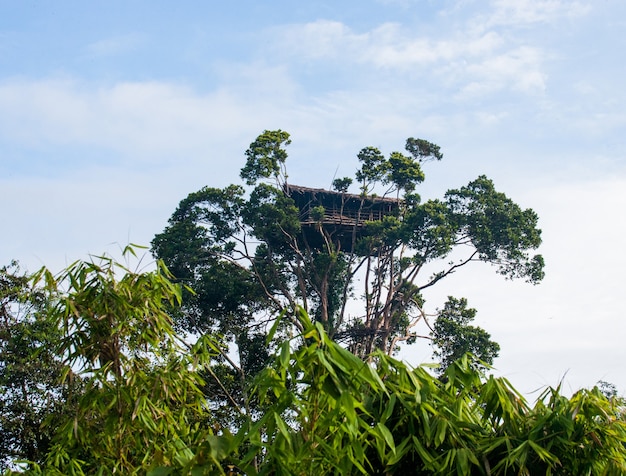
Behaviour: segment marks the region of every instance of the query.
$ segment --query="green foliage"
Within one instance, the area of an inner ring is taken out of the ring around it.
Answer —
[[[20,271],[16,262],[0,268],[0,436],[0,471],[12,466],[19,460],[41,462],[49,449],[54,427],[72,411],[76,396],[81,390],[81,380],[76,378],[62,385],[60,378],[66,368],[56,352],[56,344],[61,335],[59,331],[45,316],[47,302],[41,292],[31,289],[29,276]]]
[[[250,198],[242,212],[244,223],[252,232],[253,236],[274,247],[281,250],[288,249],[292,237],[300,232],[300,223],[298,219],[298,210],[291,199],[280,190],[267,184],[261,183],[250,193]]]
[[[343,177],[345,178],[337,179],[333,180],[333,190],[334,190],[341,193],[346,193],[348,190],[353,181],[350,177]]]
[[[452,219],[465,239],[475,247],[481,260],[498,265],[500,273],[510,278],[522,277],[533,283],[537,283],[544,277],[543,260],[540,256],[529,257],[525,250],[537,248],[541,242],[541,233],[536,227],[538,219],[537,214],[529,209],[523,210],[503,194],[495,191],[493,182],[484,176],[479,178],[458,190],[452,190],[446,193],[447,204],[450,210]]]
[[[170,281],[168,271],[159,262],[154,272],[136,273],[104,255],[93,261],[75,263],[56,277],[44,268],[35,277],[35,282],[42,282],[52,306],[48,317],[61,332],[57,353],[67,366],[65,379],[71,379],[74,371],[79,371],[85,382],[84,392],[79,396],[74,413],[55,429],[52,445],[44,461],[38,466],[33,466],[32,473],[53,474],[143,474],[152,467],[163,465],[183,467],[193,455],[190,446],[210,433],[199,431],[198,422],[207,417],[202,388],[203,382],[198,371],[208,365],[209,359],[216,351],[216,343],[206,336],[190,349],[176,336],[166,309],[181,302],[181,288]],[[135,254],[134,247],[127,247],[124,255]]]
[[[422,182],[425,178],[425,176],[418,162],[397,152],[392,152],[389,159],[389,166],[390,170],[386,180],[394,185],[398,191],[403,190],[407,192],[412,192],[415,188],[417,184]]]
[[[369,474],[482,475],[557,474],[623,474],[626,469],[626,425],[618,402],[608,399],[598,390],[581,390],[570,399],[559,394],[559,389],[548,389],[532,408],[505,378],[485,378],[468,355],[447,367],[443,379],[434,378],[424,367],[413,369],[385,354],[377,353],[375,365],[363,361],[331,340],[319,323],[313,324],[302,311],[299,317],[304,329],[302,344],[284,343],[273,362],[256,381],[256,393],[271,404],[261,417],[239,433],[249,452],[234,464],[247,475]]]
[[[277,180],[280,178],[286,179],[286,175],[284,172],[284,166],[288,155],[282,146],[291,144],[290,135],[282,130],[272,131],[266,130],[252,143],[246,153],[247,160],[245,165],[240,174],[241,178],[245,180],[248,185],[253,185],[260,179],[266,179],[272,177]]]
[[[289,318],[276,336],[280,339],[303,328],[293,312],[300,305],[333,336],[362,358],[366,358],[376,349],[393,354],[401,342],[415,343],[419,334],[416,327],[426,314],[422,292],[471,262],[484,262],[496,266],[499,272],[509,278],[521,278],[536,284],[543,278],[543,257],[531,253],[542,243],[536,212],[522,209],[483,176],[458,189],[449,190],[442,199],[421,200],[416,189],[425,180],[424,163],[443,159],[439,146],[422,139],[408,138],[405,145],[407,153],[393,152],[387,156],[375,147],[364,147],[357,155],[359,167],[354,176],[361,193],[348,193],[353,180],[347,176],[333,181],[334,192],[290,186],[286,180],[288,133],[278,130],[262,132],[245,151],[246,161],[240,175],[249,190],[235,184],[220,190],[206,187],[182,200],[166,228],[151,242],[154,255],[163,260],[177,279],[193,288],[197,294],[183,293],[183,305],[179,313],[173,312],[177,325],[194,334],[218,329],[234,344],[246,342],[235,336],[260,334],[263,321],[286,311]],[[465,326],[466,338],[473,340],[472,350],[488,359],[497,353],[483,330]],[[430,276],[424,275],[424,269],[434,269]]]
[[[135,272],[105,256],[89,262],[77,262],[56,277],[44,269],[35,277],[47,293],[46,322],[60,331],[56,358],[80,370],[87,384],[75,407],[44,428],[53,432],[52,443],[37,460],[21,470],[21,474],[72,475],[98,474],[195,475],[360,475],[414,474],[419,475],[620,475],[626,473],[626,424],[622,399],[605,396],[600,389],[582,390],[567,399],[558,389],[547,389],[532,408],[505,378],[485,377],[469,354],[448,365],[441,379],[434,376],[425,367],[412,368],[380,351],[369,362],[361,359],[332,340],[321,323],[312,321],[301,307],[291,316],[284,312],[264,339],[258,334],[245,349],[261,348],[274,338],[284,320],[296,318],[303,332],[279,345],[268,363],[259,366],[257,376],[245,389],[258,403],[258,412],[242,414],[235,432],[229,431],[230,419],[222,420],[209,410],[201,388],[210,378],[229,377],[210,361],[220,354],[223,342],[206,336],[190,347],[176,337],[168,312],[181,301],[181,290],[161,264],[152,272]],[[463,300],[452,300],[442,314],[465,324],[475,315]],[[244,366],[253,366],[259,357],[253,351],[243,357]],[[66,366],[66,379],[73,375]]]
[[[361,183],[361,191],[365,194],[371,193],[372,188],[371,188],[374,183],[383,179],[388,169],[388,164],[379,149],[372,147],[363,148],[358,154],[357,157],[362,166],[355,174],[356,179]]]
[[[219,348],[220,353],[215,360],[215,368],[204,371],[206,381],[202,388],[212,409],[220,419],[233,425],[240,420],[242,411],[247,407],[247,395],[242,385],[256,369],[256,365],[240,365],[226,358],[230,341],[235,344],[235,352],[241,357],[254,354],[257,363],[267,360],[267,348],[261,353],[256,344],[254,349],[245,347],[263,338],[262,332],[250,324],[255,313],[272,306],[265,287],[273,288],[270,282],[260,283],[254,271],[239,265],[240,249],[246,249],[247,244],[239,239],[238,232],[246,226],[245,221],[249,219],[258,225],[258,234],[280,235],[278,217],[263,213],[273,210],[285,217],[278,207],[268,205],[276,196],[272,188],[262,186],[256,195],[252,212],[244,210],[243,188],[232,186],[224,189],[204,188],[182,201],[170,220],[170,224],[163,233],[156,236],[152,243],[154,252],[165,262],[177,281],[183,285],[181,306],[173,306],[168,310],[178,330],[195,336],[216,333],[225,337]],[[263,263],[257,259],[256,268],[263,268]],[[270,258],[268,266],[273,266]]]
[[[431,333],[433,345],[436,349],[434,353],[441,363],[440,374],[444,373],[447,368],[464,355],[469,353],[477,357],[478,361],[488,365],[493,364],[493,359],[497,357],[500,349],[498,344],[490,340],[490,335],[481,328],[469,325],[477,313],[476,309],[468,308],[466,298],[457,299],[450,296],[444,306],[438,313]],[[483,364],[479,364],[479,368],[483,368]]]
[[[310,213],[311,219],[317,222],[321,222],[324,218],[325,212],[325,208],[322,206],[312,207]]]
[[[597,386],[601,393],[610,399],[618,397],[618,392],[616,386],[612,383],[601,380],[597,382]]]
[[[440,151],[440,147],[432,143],[422,139],[408,138],[406,142],[405,149],[411,154],[413,158],[419,162],[422,162],[430,160],[440,160],[444,157]]]

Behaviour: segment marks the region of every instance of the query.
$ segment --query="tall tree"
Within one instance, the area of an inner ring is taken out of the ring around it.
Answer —
[[[442,375],[448,367],[469,352],[478,359],[476,366],[492,365],[494,359],[498,356],[500,348],[498,344],[492,341],[489,333],[478,327],[469,324],[475,319],[477,309],[468,308],[466,298],[457,299],[450,296],[442,309],[437,312],[437,316],[431,332],[432,343],[435,348],[434,354],[438,357],[441,365],[437,372]]]
[[[153,253],[165,262],[177,278],[198,292],[185,297],[178,323],[191,332],[219,331],[242,343],[242,337],[261,333],[263,320],[285,310],[290,316],[300,305],[322,324],[330,336],[345,343],[354,353],[364,358],[377,348],[391,354],[401,340],[416,340],[416,324],[424,319],[422,291],[475,260],[490,263],[507,278],[522,278],[536,284],[543,278],[543,258],[529,253],[542,243],[536,215],[531,209],[524,210],[502,193],[483,175],[461,188],[449,190],[442,199],[422,201],[416,191],[425,178],[423,164],[443,159],[440,147],[425,140],[410,138],[405,143],[405,153],[393,152],[387,158],[375,147],[365,147],[357,155],[361,167],[354,174],[359,190],[349,194],[352,178],[335,179],[333,192],[288,184],[286,146],[290,144],[290,134],[279,130],[264,132],[249,146],[240,176],[247,187],[232,184],[224,189],[205,187],[183,199],[164,230],[152,242]],[[424,275],[426,265],[439,267],[435,273]],[[300,331],[301,325],[294,318],[291,324]]]
[[[31,288],[30,276],[22,272],[16,261],[0,269],[0,435],[0,470],[15,466],[15,461],[22,460],[41,462],[49,449],[53,433],[52,428],[66,417],[72,409],[76,398],[81,390],[81,379],[61,382],[61,378],[66,368],[56,351],[61,332],[45,317],[49,303],[42,292]]]

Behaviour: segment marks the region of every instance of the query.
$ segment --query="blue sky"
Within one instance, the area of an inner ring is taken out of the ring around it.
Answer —
[[[626,262],[623,241],[626,231],[626,66],[622,58],[626,45],[626,4],[620,0],[422,0],[175,2],[137,1],[0,2],[0,204],[3,214],[0,262],[17,259],[30,271],[45,265],[55,270],[90,253],[115,252],[128,242],[147,244],[163,227],[181,198],[205,185],[220,186],[236,181],[246,147],[263,129],[285,129],[293,135],[288,166],[291,183],[327,188],[335,175],[350,175],[356,166],[356,152],[369,144],[388,152],[401,149],[407,136],[424,138],[441,145],[445,160],[427,166],[423,197],[436,197],[485,173],[499,190],[540,215],[547,277],[539,287],[503,280],[485,265],[462,271],[426,297],[433,311],[450,294],[464,296],[479,310],[477,320],[503,348],[495,370],[526,392],[562,381],[568,391],[606,379],[626,393],[624,313],[621,306]],[[423,343],[403,351],[401,356],[414,364],[430,360],[430,349]]]

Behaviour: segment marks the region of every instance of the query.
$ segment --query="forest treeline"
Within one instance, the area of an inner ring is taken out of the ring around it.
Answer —
[[[264,368],[245,387],[244,407],[231,400],[238,418],[227,418],[212,409],[206,391],[220,384],[226,396],[228,383],[219,381],[224,345],[219,336],[206,334],[190,345],[179,337],[170,315],[170,307],[180,305],[182,291],[161,263],[155,271],[135,272],[107,257],[76,263],[57,276],[45,270],[27,279],[6,266],[2,271],[1,453],[5,474],[87,475],[132,474],[162,475],[239,474],[255,475],[372,474],[512,475],[525,474],[624,474],[626,468],[624,400],[599,388],[580,390],[568,399],[556,388],[548,388],[531,406],[506,379],[487,376],[468,354],[453,363],[438,377],[426,367],[412,368],[379,350],[367,362],[332,340],[320,323],[313,322],[301,307],[295,312],[303,332],[286,339],[274,349]],[[285,314],[277,319],[267,338],[280,331]]]
[[[222,189],[205,187],[183,199],[150,247],[155,263],[147,268],[129,265],[147,250],[132,244],[123,249],[121,261],[106,255],[78,261],[57,274],[45,268],[29,275],[13,263],[0,268],[0,469],[6,474],[107,475],[111,474],[186,475],[440,474],[445,475],[626,474],[626,404],[609,383],[565,397],[559,388],[547,388],[532,405],[505,379],[493,377],[488,369],[500,350],[487,331],[471,324],[476,314],[465,298],[451,296],[437,309],[428,308],[423,292],[475,262],[488,263],[508,279],[522,278],[536,285],[543,277],[543,258],[534,252],[542,242],[536,212],[519,207],[483,176],[436,199],[423,200],[416,191],[425,178],[425,164],[443,159],[438,146],[422,139],[407,138],[404,151],[385,155],[368,146],[357,154],[360,167],[352,177],[334,179],[332,191],[290,184],[286,168],[289,133],[266,130],[248,147],[240,183]],[[414,368],[394,358],[399,346],[429,342],[439,363]]]

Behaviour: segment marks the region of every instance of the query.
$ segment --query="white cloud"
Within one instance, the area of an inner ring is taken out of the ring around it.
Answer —
[[[423,134],[445,133],[450,121],[442,122],[440,112],[433,117],[430,99],[401,88],[390,90],[383,87],[326,91],[303,99],[298,88],[283,69],[256,64],[223,66],[220,72],[223,86],[203,93],[181,84],[160,81],[138,82],[122,82],[106,85],[66,78],[33,80],[23,79],[0,82],[0,141],[11,146],[40,151],[53,158],[56,154],[43,152],[52,147],[66,147],[73,152],[79,149],[110,157],[112,161],[130,164],[158,166],[176,157],[188,163],[204,162],[218,150],[228,150],[227,157],[241,157],[246,146],[264,129],[283,128],[294,134],[294,143],[291,147],[303,156],[302,160],[314,156],[321,143],[328,150],[340,151],[350,159],[373,138],[377,144],[388,140],[399,146],[398,137],[404,138],[418,131]],[[89,166],[92,159],[86,155],[78,166]],[[328,160],[336,167],[336,160],[329,151]]]
[[[453,92],[454,97],[464,99],[484,96],[504,90],[533,95],[542,94],[548,85],[547,59],[554,54],[529,33],[537,24],[561,22],[565,19],[586,15],[590,10],[590,4],[582,1],[548,0],[494,0],[472,11],[451,35],[439,36],[435,25],[426,30],[403,23],[385,22],[368,30],[358,31],[339,21],[322,19],[302,24],[295,24],[273,29],[274,43],[273,53],[287,61],[333,65],[340,71],[351,68],[365,75],[389,72],[398,73],[408,79],[423,78],[428,81],[436,81]],[[469,6],[460,7],[463,2],[457,2],[455,7],[442,17],[447,22],[454,22],[459,13],[449,13],[458,7],[466,13]],[[445,31],[449,31],[450,25],[442,25]]]
[[[350,67],[366,75],[388,72],[397,73],[406,80],[424,79],[428,82],[437,81],[439,85],[460,93],[459,98],[482,96],[505,89],[528,94],[535,94],[544,92],[548,78],[544,68],[545,54],[539,47],[521,44],[495,31],[471,28],[457,31],[454,35],[443,38],[421,35],[397,23],[384,23],[373,29],[360,33],[337,21],[319,20],[308,24],[292,25],[280,29],[277,35],[276,52],[287,56],[286,61],[331,63],[341,70]]]
[[[379,3],[383,5],[396,6],[403,8],[407,8],[416,4],[420,2],[420,0],[376,0],[378,4]]]
[[[492,4],[494,11],[490,14],[487,26],[500,25],[516,25],[520,26],[535,23],[545,23],[563,17],[575,17],[584,15],[589,12],[591,8],[589,4],[583,2],[570,0],[493,0]]]
[[[471,59],[492,53],[500,44],[502,39],[496,34],[491,32],[475,37],[459,37],[443,40],[434,40],[427,38],[413,38],[405,36],[398,25],[388,24],[375,29],[369,36],[369,43],[360,56],[360,62],[370,62],[377,66],[403,69],[443,62],[446,63],[460,58]]]
[[[10,142],[17,142],[32,147],[41,147],[47,144],[67,144],[102,147],[139,158],[144,157],[152,161],[161,157],[207,148],[212,141],[223,141],[258,129],[257,125],[265,117],[271,123],[277,110],[263,107],[270,98],[261,94],[257,99],[241,95],[237,96],[227,89],[219,89],[201,96],[184,85],[162,82],[124,82],[103,86],[67,79],[46,79],[41,80],[13,80],[0,83],[0,135]]]
[[[510,89],[526,93],[540,93],[545,90],[547,77],[542,71],[542,52],[530,47],[521,47],[503,54],[489,57],[480,62],[469,65],[466,69],[470,82],[462,88],[461,97],[470,97],[504,89]]]
[[[333,58],[359,48],[366,40],[366,35],[358,35],[341,22],[329,20],[320,20],[300,25],[294,25],[281,29],[280,48],[284,51],[289,52],[294,55],[303,55],[308,58],[316,59],[321,58]]]
[[[90,56],[112,56],[131,52],[142,46],[146,41],[145,36],[138,33],[127,33],[129,34],[118,35],[105,38],[86,45],[85,50],[86,54]]]
[[[479,57],[492,52],[502,43],[500,37],[496,33],[490,32],[474,37],[459,35],[450,39],[441,40],[412,35],[402,26],[396,23],[385,23],[367,32],[357,33],[343,23],[327,20],[317,21],[300,25],[291,25],[280,30],[277,48],[284,53],[297,58],[316,59],[339,59],[362,64],[371,64],[378,67],[407,69],[418,65],[423,65],[452,60],[461,57]]]

